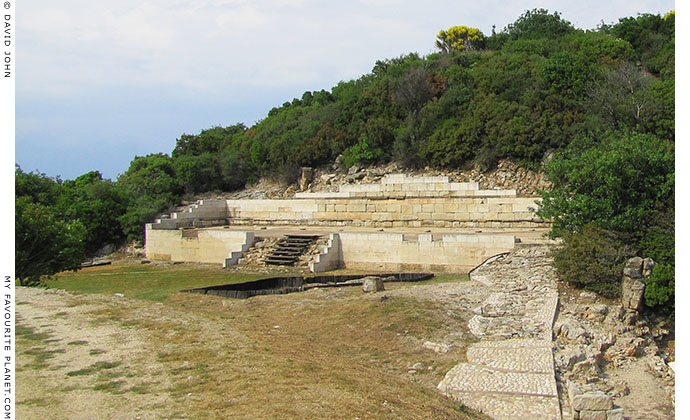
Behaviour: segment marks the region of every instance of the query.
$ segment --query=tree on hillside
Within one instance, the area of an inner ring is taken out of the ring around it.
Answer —
[[[173,165],[173,160],[166,154],[158,153],[141,157],[137,156],[130,164],[129,169],[118,178],[117,184],[129,198],[127,210],[119,219],[124,233],[131,240],[142,240],[144,231],[144,224],[152,221],[155,215],[173,206],[178,203],[182,189],[176,175]]]
[[[427,77],[427,73],[425,69],[421,67],[411,67],[407,73],[400,78],[394,92],[393,99],[394,103],[401,106],[406,109],[411,113],[416,114],[424,105],[428,101],[435,95]]]
[[[607,72],[603,80],[591,84],[588,91],[589,103],[597,113],[605,119],[611,125],[621,125],[633,128],[639,125],[644,125],[656,112],[656,108],[661,105],[655,101],[651,87],[656,82],[653,77],[641,71],[634,65],[628,62],[623,62]]]
[[[446,30],[441,30],[437,36],[437,39],[435,44],[442,52],[447,53],[454,51],[470,51],[483,48],[484,36],[479,29],[465,26],[454,26]]]
[[[55,204],[62,188],[59,182],[39,173],[25,173],[17,166],[15,170],[15,274],[21,286],[31,286],[40,285],[42,276],[48,276],[64,270],[76,270],[85,258],[84,241],[86,237],[86,230],[79,220],[67,220],[59,211]]]
[[[537,39],[542,38],[557,39],[564,35],[575,31],[571,23],[561,18],[559,12],[555,12],[550,15],[546,9],[535,9],[527,11],[517,19],[514,23],[510,24],[503,30],[509,34],[511,39]]]
[[[674,158],[671,143],[649,135],[613,132],[607,134],[599,143],[575,142],[563,153],[551,160],[544,170],[554,186],[552,191],[543,193],[537,214],[543,218],[554,220],[553,235],[558,236],[566,232],[576,231],[592,221],[600,228],[632,234],[647,225],[661,206],[668,206],[673,199],[674,185]]]

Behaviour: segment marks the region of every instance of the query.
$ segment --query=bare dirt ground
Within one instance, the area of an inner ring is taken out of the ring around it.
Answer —
[[[77,295],[58,290],[17,288],[18,360],[18,418],[25,419],[257,419],[455,419],[486,418],[439,394],[435,387],[447,370],[464,357],[464,345],[470,338],[466,328],[469,307],[477,302],[481,287],[467,281],[421,285],[392,285],[384,292],[365,296],[359,288],[330,288],[279,296],[263,296],[245,300],[231,300],[193,294],[176,294],[164,304],[140,300],[93,294]],[[444,342],[453,346],[451,351],[442,355],[423,347],[426,341]]]

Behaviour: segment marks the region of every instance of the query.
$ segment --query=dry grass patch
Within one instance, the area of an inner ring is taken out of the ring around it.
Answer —
[[[461,405],[440,395],[435,387],[450,366],[464,359],[462,348],[443,356],[422,348],[423,341],[443,328],[447,320],[440,304],[409,298],[391,298],[381,301],[380,296],[363,296],[359,288],[310,292],[279,296],[266,296],[240,301],[205,296],[182,294],[173,297],[169,305],[190,308],[209,323],[202,328],[188,328],[184,334],[159,334],[157,339],[166,350],[158,354],[158,360],[171,366],[169,372],[176,378],[170,392],[177,398],[186,400],[194,416],[204,412],[207,418],[225,418],[229,412],[241,418],[357,418],[398,419],[402,418],[455,419],[473,418]],[[410,374],[410,365],[422,363],[425,367]],[[206,333],[210,329],[218,335],[212,338]],[[232,339],[238,335],[246,338],[238,342]]]
[[[70,315],[59,319],[66,324],[79,319],[84,330],[79,332],[93,349],[75,344],[66,346],[69,351],[82,351],[88,362],[65,370],[61,377],[84,368],[74,379],[102,398],[137,398],[139,402],[152,400],[145,410],[155,410],[159,418],[248,419],[486,419],[438,393],[436,386],[450,368],[465,359],[463,336],[468,315],[452,305],[452,299],[441,300],[417,297],[417,290],[440,290],[436,282],[457,279],[451,278],[426,282],[418,289],[408,284],[386,284],[386,292],[364,295],[359,287],[314,289],[306,292],[235,300],[195,294],[173,293],[174,288],[182,283],[173,278],[181,273],[188,281],[196,275],[190,268],[172,267],[170,274],[157,268],[147,275],[132,268],[101,270],[106,278],[96,281],[96,270],[69,279],[72,288],[84,292],[99,285],[106,296],[81,295],[64,298]],[[107,368],[96,363],[106,348],[109,361],[118,361],[113,349],[89,334],[89,329],[110,332],[125,339],[136,332],[138,356],[127,359],[122,366]],[[108,296],[115,288],[119,290],[137,277],[143,283],[135,286],[139,297],[157,302]],[[451,335],[456,346],[448,354],[437,354],[423,347],[425,341],[447,342]],[[149,289],[164,280],[169,282],[159,291]],[[407,297],[394,292],[408,288]],[[139,376],[130,378],[124,372],[135,372]],[[243,277],[239,276],[226,282],[240,281]],[[54,313],[65,310],[59,306]]]

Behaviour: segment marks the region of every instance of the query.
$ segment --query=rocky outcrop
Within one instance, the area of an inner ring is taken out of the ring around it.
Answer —
[[[628,260],[623,271],[622,292],[622,304],[625,309],[639,311],[642,307],[643,303],[645,286],[644,279],[648,278],[652,274],[655,264],[653,260],[649,258],[645,259],[639,257],[635,257]]]
[[[301,167],[301,174],[299,180],[299,191],[306,191],[310,185],[312,181],[313,177],[313,169],[310,167]]]

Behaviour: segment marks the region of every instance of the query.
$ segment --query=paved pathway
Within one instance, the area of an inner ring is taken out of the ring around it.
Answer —
[[[551,339],[553,322],[558,302],[555,274],[548,258],[548,247],[522,247],[512,253],[488,262],[471,273],[471,279],[483,283],[494,292],[475,310],[476,314],[469,322],[469,329],[481,340],[467,348],[467,362],[461,363],[452,368],[438,386],[439,390],[472,408],[481,411],[495,419],[546,419],[561,420],[561,414],[555,378]]]

